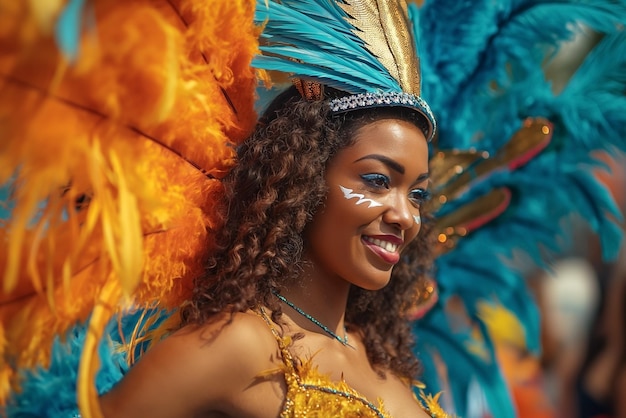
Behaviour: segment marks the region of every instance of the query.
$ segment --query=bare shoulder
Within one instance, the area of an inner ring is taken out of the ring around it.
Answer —
[[[276,351],[276,341],[264,319],[253,313],[235,313],[233,316],[226,315],[208,324],[197,326],[191,325],[181,329],[160,343],[163,350],[175,350],[179,352],[188,354],[191,358],[196,357],[200,363],[212,363],[212,359],[205,354],[210,353],[214,355],[223,352],[229,354],[228,358],[234,358],[236,353],[241,355],[236,363],[246,365],[246,359],[251,359],[253,363],[257,358],[267,358],[267,353]]]
[[[251,373],[259,373],[259,366],[266,366],[269,361],[276,358],[275,354],[278,352],[278,345],[266,322],[259,315],[252,313],[236,313],[232,317],[222,318],[218,321],[201,327],[192,327],[188,329],[183,329],[172,337],[181,339],[180,344],[187,347],[196,345],[195,355],[200,357],[197,361],[214,363],[214,359],[208,360],[206,354],[210,351],[211,357],[218,356],[222,361],[226,360],[230,367],[244,375]]]
[[[246,391],[263,371],[275,368],[278,348],[276,341],[264,320],[254,313],[238,313],[222,317],[206,325],[185,327],[171,335],[146,352],[123,379],[107,394],[102,397],[103,408],[106,416],[124,417],[149,412],[152,417],[191,416],[204,412],[229,410],[232,402],[238,394]]]

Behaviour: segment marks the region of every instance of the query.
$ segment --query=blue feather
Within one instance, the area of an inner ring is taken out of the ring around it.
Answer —
[[[5,184],[0,186],[0,226],[2,226],[3,222],[10,219],[14,203],[10,198],[11,194],[11,180]]]
[[[85,0],[70,0],[61,13],[56,25],[55,30],[56,40],[60,50],[71,63],[77,58],[82,30],[82,17]]]
[[[30,370],[20,370],[21,391],[11,393],[6,409],[7,416],[14,418],[68,418],[78,413],[76,393],[78,369],[88,329],[87,323],[80,323],[71,328],[64,336],[56,338],[53,344],[50,365],[46,368],[40,367]],[[146,323],[149,317],[156,320],[150,327],[156,327],[169,316],[169,312],[149,310],[148,316],[144,311],[130,312],[110,321],[105,330],[105,336],[100,343],[99,348],[100,369],[97,373],[95,383],[97,392],[101,394],[107,392],[122,378],[129,368],[129,363],[126,353],[120,349],[131,337],[137,328]],[[138,346],[134,355],[139,355],[146,347]]]
[[[424,88],[423,95],[431,104],[440,122],[441,130],[454,124],[449,135],[440,134],[441,138],[452,138],[457,135],[472,135],[476,127],[494,125],[485,118],[492,113],[474,111],[497,101],[500,94],[509,95],[515,89],[524,94],[529,103],[524,103],[523,98],[506,100],[508,105],[517,107],[522,111],[531,107],[536,95],[544,95],[550,88],[544,87],[543,72],[540,62],[555,52],[562,41],[570,39],[577,32],[574,22],[583,21],[597,29],[615,32],[625,18],[623,2],[608,5],[601,1],[571,2],[486,2],[490,4],[471,2],[443,1],[425,3],[422,20],[423,43],[422,60]],[[469,137],[454,144],[455,148],[476,146]],[[513,118],[504,117],[497,122],[506,123]],[[510,107],[510,114],[519,117],[514,108]],[[529,80],[540,83],[534,87]],[[459,126],[465,123],[471,123],[469,127]],[[474,106],[465,106],[469,100]],[[528,83],[523,89],[522,83]]]
[[[504,417],[514,416],[515,413],[507,386],[501,374],[495,356],[488,354],[494,351],[486,346],[477,348],[485,353],[486,357],[477,356],[468,350],[470,346],[480,344],[464,329],[455,330],[450,326],[449,319],[439,304],[427,314],[429,324],[437,324],[437,326],[425,326],[419,321],[415,323],[415,333],[419,336],[417,352],[422,354],[424,371],[422,379],[430,392],[438,392],[445,389],[442,385],[442,381],[438,379],[439,371],[432,356],[435,352],[447,354],[443,360],[450,377],[448,384],[452,393],[443,393],[443,399],[450,395],[453,400],[453,405],[448,405],[444,399],[443,405],[448,411],[464,415],[468,405],[467,390],[473,380],[477,380],[484,389],[493,416]],[[484,344],[489,340],[485,337]]]
[[[21,391],[13,394],[6,408],[7,416],[18,418],[34,417],[61,418],[73,417],[78,411],[76,393],[77,372],[88,327],[84,324],[78,324],[62,338],[57,338],[53,344],[50,367],[44,369],[40,367],[29,371],[22,371],[22,378]],[[116,340],[111,338],[104,338],[99,347],[99,357],[102,364],[97,376],[96,385],[99,393],[103,393],[109,390],[116,382],[120,380],[128,367],[124,356],[115,351]],[[107,335],[114,335],[117,330],[117,321],[112,321],[107,328]]]
[[[361,39],[352,32],[354,28],[348,23],[346,14],[335,1],[306,1],[266,2],[258,2],[254,21],[265,26],[261,37],[269,42],[260,47],[268,55],[257,57],[251,62],[254,67],[296,74],[302,78],[313,77],[329,85],[351,93],[372,92],[382,90],[400,91],[400,85],[388,72],[376,57],[371,54]]]
[[[599,165],[589,151],[614,147],[624,149],[626,126],[625,66],[626,44],[621,26],[626,20],[625,2],[599,1],[538,1],[464,2],[442,0],[426,3],[413,19],[421,45],[423,95],[430,103],[439,120],[438,146],[442,149],[480,149],[494,155],[519,128],[527,116],[544,116],[554,123],[552,145],[519,170],[494,172],[472,184],[466,193],[448,201],[436,216],[453,211],[494,188],[507,187],[513,191],[513,199],[507,211],[499,218],[459,241],[455,249],[435,260],[440,300],[432,315],[427,315],[415,324],[418,346],[417,352],[424,363],[426,384],[433,390],[438,385],[431,350],[437,352],[448,369],[457,412],[464,416],[470,406],[466,399],[474,376],[485,389],[493,416],[516,416],[497,366],[484,364],[467,351],[469,335],[446,338],[451,331],[442,307],[449,298],[461,298],[470,319],[480,325],[477,304],[487,300],[496,300],[508,308],[523,323],[528,350],[535,353],[540,351],[539,312],[526,283],[526,272],[515,259],[521,257],[537,268],[549,269],[554,257],[569,250],[574,212],[584,219],[601,237],[605,257],[613,257],[622,237],[619,211],[607,190],[601,187],[590,169]],[[556,53],[560,45],[580,31],[580,21],[607,35],[588,56],[559,96],[555,96],[541,64]],[[485,350],[489,351],[487,340],[483,342]]]
[[[551,103],[550,110],[559,114],[569,134],[573,147],[581,147],[588,151],[600,149],[609,150],[613,146],[626,151],[626,138],[624,134],[624,127],[626,123],[626,115],[623,110],[626,106],[626,73],[626,32],[622,31],[618,33],[607,35],[591,52],[571,78],[560,95]]]

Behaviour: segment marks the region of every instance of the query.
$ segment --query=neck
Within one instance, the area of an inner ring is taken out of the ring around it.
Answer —
[[[282,296],[306,313],[321,323],[336,335],[343,337],[345,328],[344,318],[350,285],[346,282],[339,280],[330,282],[318,277],[303,279],[304,285],[292,286],[279,292]],[[323,332],[318,326],[288,305],[283,303],[283,312],[287,313],[290,319],[303,329],[315,332]]]

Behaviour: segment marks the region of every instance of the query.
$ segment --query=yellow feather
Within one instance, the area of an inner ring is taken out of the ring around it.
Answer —
[[[89,322],[88,332],[85,341],[78,373],[78,379],[77,392],[78,404],[84,418],[104,418],[99,406],[98,395],[94,383],[97,372],[99,368],[98,345],[107,324],[111,318],[116,305],[120,299],[121,294],[119,286],[113,279],[104,286]]]
[[[36,22],[43,32],[50,32],[65,0],[28,0],[28,3],[31,9]]]
[[[0,379],[8,379],[13,387],[19,387],[16,370],[48,364],[52,341],[78,321],[86,321],[99,297],[116,299],[112,311],[128,308],[118,297],[105,294],[112,285],[136,307],[176,308],[189,296],[191,279],[203,272],[202,260],[211,247],[210,231],[222,221],[217,215],[222,189],[218,179],[234,164],[234,144],[244,138],[257,120],[254,110],[255,74],[249,64],[256,50],[258,30],[253,26],[254,0],[223,0],[206,3],[189,0],[92,0],[97,30],[86,31],[81,40],[80,54],[71,65],[59,54],[50,30],[63,2],[0,0],[0,119],[10,122],[0,126],[0,185],[11,181],[14,187],[12,219],[0,231],[0,270],[3,274],[0,295],[0,328],[6,343],[1,350]],[[94,334],[84,352],[83,379],[92,379],[98,335]],[[101,330],[108,311],[92,322],[95,331]],[[84,388],[81,397],[86,408],[91,408],[90,392]],[[9,385],[0,385],[0,405],[5,401]]]
[[[522,351],[526,346],[525,331],[519,319],[514,314],[499,303],[482,302],[478,304],[478,312],[480,317],[486,325],[492,338],[498,343],[504,343],[518,348]]]
[[[141,227],[141,219],[137,204],[137,199],[128,188],[118,159],[114,153],[111,157],[112,168],[118,178],[119,209],[120,229],[116,240],[118,244],[117,248],[110,249],[110,251],[118,251],[121,264],[120,269],[120,279],[123,289],[128,297],[130,296],[136,287],[140,280],[143,263],[143,248],[142,243],[143,239]]]

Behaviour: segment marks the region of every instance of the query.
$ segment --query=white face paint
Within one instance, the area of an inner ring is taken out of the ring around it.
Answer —
[[[360,204],[368,202],[369,204],[368,208],[382,206],[382,204],[371,199],[364,198],[364,194],[353,193],[353,189],[346,188],[340,185],[339,186],[343,193],[346,200],[348,200],[353,198],[357,198],[356,205],[360,205]]]
[[[413,215],[414,220],[417,225],[420,225],[421,223],[421,217],[418,215]]]

